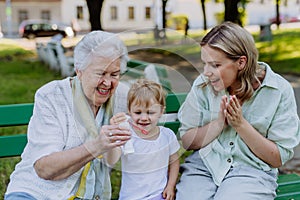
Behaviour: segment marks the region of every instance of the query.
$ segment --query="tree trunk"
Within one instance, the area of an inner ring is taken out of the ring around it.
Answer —
[[[89,19],[91,26],[91,31],[98,30],[104,30],[102,29],[101,20],[101,11],[104,0],[86,0],[89,12]]]
[[[167,28],[166,27],[166,5],[168,0],[162,0],[162,19],[163,17],[162,21],[163,19],[162,26],[163,24],[163,29]]]
[[[277,28],[278,30],[281,22],[280,21],[280,13],[279,8],[280,0],[276,0],[276,22]]]
[[[229,21],[242,25],[239,14],[238,9],[238,3],[241,1],[239,0],[224,0],[225,8],[224,22],[225,21]]]
[[[205,4],[205,0],[201,0],[201,5],[203,16],[203,29],[206,30],[207,30],[207,22],[206,13]]]

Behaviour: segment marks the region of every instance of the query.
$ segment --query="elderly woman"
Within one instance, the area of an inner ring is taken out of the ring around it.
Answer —
[[[76,76],[57,81],[53,81],[40,88],[35,95],[34,111],[28,127],[28,143],[22,155],[22,160],[16,167],[10,178],[5,197],[6,200],[31,199],[41,200],[46,199],[98,199],[105,200],[110,199],[111,191],[109,172],[106,160],[113,160],[106,157],[106,152],[114,152],[115,148],[125,144],[131,137],[129,130],[115,125],[109,125],[109,120],[114,112],[126,111],[126,94],[124,89],[117,90],[121,72],[125,70],[127,59],[127,51],[122,41],[115,34],[99,31],[95,31],[88,34],[79,42],[74,51],[74,56]]]

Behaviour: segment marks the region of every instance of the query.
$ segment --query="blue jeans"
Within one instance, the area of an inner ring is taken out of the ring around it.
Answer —
[[[277,179],[276,173],[272,172],[266,172],[262,170],[256,169],[250,166],[240,166],[232,167],[219,186],[215,184],[209,171],[206,167],[199,155],[198,152],[195,152],[187,158],[185,163],[180,166],[183,171],[180,180],[176,187],[177,187],[176,200],[230,200],[234,199],[251,200],[274,200],[276,193],[275,191],[277,187],[276,179]]]
[[[14,193],[10,193],[6,195],[5,194],[4,200],[38,200],[36,199],[27,193],[21,192],[12,192]]]

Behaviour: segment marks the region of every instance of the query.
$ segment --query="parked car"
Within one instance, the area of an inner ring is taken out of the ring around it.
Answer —
[[[62,37],[72,37],[74,36],[74,32],[71,26],[63,23],[58,23],[45,20],[25,20],[20,24],[19,29],[19,33],[20,37],[31,39],[33,39],[36,37],[42,37],[53,36],[57,34],[60,34],[64,36]]]
[[[279,23],[287,23],[296,22],[300,22],[300,16],[292,16],[284,15],[280,15],[279,18]],[[269,19],[269,22],[272,24],[276,24],[277,20],[276,17],[273,17]]]

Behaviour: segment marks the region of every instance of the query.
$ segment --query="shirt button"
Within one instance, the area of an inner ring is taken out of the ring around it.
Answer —
[[[229,158],[227,160],[228,163],[231,163],[232,160]]]
[[[229,145],[232,146],[235,144],[232,142],[230,142]]]
[[[99,195],[96,195],[95,198],[95,200],[100,200],[100,199]]]

